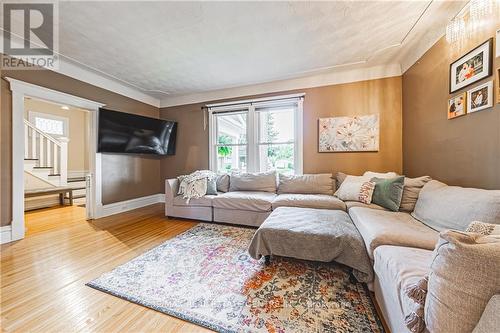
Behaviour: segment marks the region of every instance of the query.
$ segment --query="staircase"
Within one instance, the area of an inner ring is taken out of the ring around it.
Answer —
[[[67,186],[67,173],[68,139],[63,137],[57,139],[41,131],[28,121],[24,119],[24,132],[25,138],[24,161],[25,183],[25,188],[34,187],[38,188],[63,186]]]

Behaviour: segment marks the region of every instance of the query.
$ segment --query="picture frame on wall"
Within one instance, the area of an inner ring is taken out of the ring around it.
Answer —
[[[500,103],[500,68],[498,68],[497,71],[497,101],[496,99],[497,104]]]
[[[455,61],[450,66],[450,75],[449,79],[450,81],[449,92],[452,93],[470,85],[482,79],[492,75],[492,71],[493,61],[492,54],[493,38],[491,38],[486,41]]]
[[[500,57],[500,30],[499,28],[496,32],[496,57]]]
[[[349,117],[318,118],[318,153],[344,152],[375,152],[379,150],[379,114],[368,115]]]
[[[471,113],[483,110],[489,108],[493,106],[493,81],[489,81],[485,83],[475,87],[467,91],[467,109],[469,113]]]
[[[448,119],[452,119],[465,115],[467,112],[466,105],[466,101],[467,93],[465,92],[453,97],[448,100],[448,107],[447,109]]]

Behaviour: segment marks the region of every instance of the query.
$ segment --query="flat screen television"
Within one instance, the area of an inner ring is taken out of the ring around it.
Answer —
[[[104,109],[99,109],[98,132],[98,152],[109,153],[143,154],[162,155],[175,155],[175,150],[177,126],[177,122],[157,119]]]

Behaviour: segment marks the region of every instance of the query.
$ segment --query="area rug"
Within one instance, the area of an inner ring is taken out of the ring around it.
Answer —
[[[349,271],[346,267],[332,263],[320,263],[282,258],[274,258],[270,265],[266,266],[263,260],[254,260],[247,254],[247,247],[255,231],[251,229],[211,224],[200,224],[88,283],[89,286],[130,301],[220,332],[384,332],[365,285],[351,281]]]

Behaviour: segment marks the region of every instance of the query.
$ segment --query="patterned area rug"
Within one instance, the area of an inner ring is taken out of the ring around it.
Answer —
[[[252,259],[247,253],[247,247],[255,230],[214,224],[200,224],[195,227],[94,280],[86,285],[170,315],[222,332],[383,332],[372,302],[365,287],[361,283],[351,282],[348,269],[336,264],[327,264],[281,258],[273,258],[271,265],[265,266],[263,262]]]

